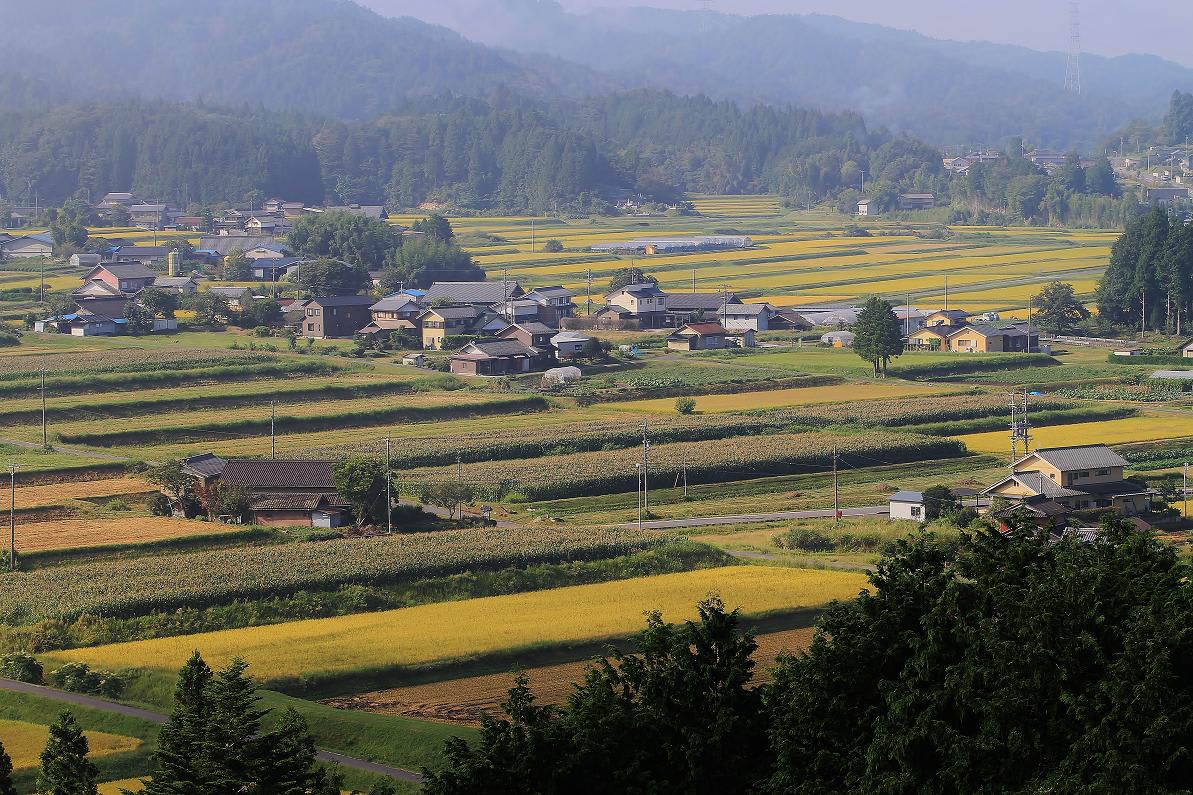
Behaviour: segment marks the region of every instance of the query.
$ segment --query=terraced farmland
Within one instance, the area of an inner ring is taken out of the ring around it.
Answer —
[[[221,666],[237,655],[249,662],[255,675],[267,681],[340,676],[358,671],[428,664],[482,654],[513,651],[541,645],[588,642],[631,634],[641,628],[643,611],[657,609],[671,622],[693,617],[696,603],[712,592],[719,593],[729,607],[742,606],[748,615],[822,605],[833,599],[849,598],[867,585],[864,575],[844,572],[740,566],[421,606],[388,612],[295,622],[288,624],[118,644],[56,653],[55,658],[86,662],[104,668],[142,667],[171,670],[178,667],[195,648],[210,662]]]

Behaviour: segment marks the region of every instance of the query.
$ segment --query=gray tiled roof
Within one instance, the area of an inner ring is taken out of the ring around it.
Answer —
[[[899,491],[890,496],[890,502],[917,503],[923,502],[923,493],[912,491]]]
[[[666,295],[665,304],[666,308],[671,311],[714,311],[719,310],[725,300],[725,295],[718,293],[672,293]],[[737,300],[735,296],[730,296],[730,304]]]
[[[122,263],[113,263],[102,266],[118,278],[123,279],[155,278],[157,276],[156,272],[140,262],[126,262]]]
[[[1036,449],[1031,455],[1035,455],[1058,469],[1065,471],[1096,468],[1125,467],[1129,462],[1104,444],[1094,444],[1081,446]]]
[[[508,298],[520,296],[523,291],[517,282],[435,282],[427,290],[424,299],[429,302],[441,299],[464,303],[492,304],[502,302]]]
[[[410,296],[398,294],[386,297],[371,306],[372,311],[400,311],[412,308],[419,308],[418,302]]]
[[[315,490],[336,491],[332,475],[332,462],[303,460],[242,459],[228,461],[222,471],[221,477],[222,483],[250,488],[299,488]]]
[[[537,349],[531,348],[516,340],[502,340],[480,340],[469,344],[461,352],[474,348],[477,353],[490,356],[514,356],[518,355],[531,356],[537,355]]]
[[[201,477],[211,477],[219,475],[223,470],[227,462],[223,459],[211,453],[205,453],[190,457],[182,461],[183,470],[190,474]]]
[[[226,255],[235,250],[245,251],[262,246],[273,244],[276,240],[271,236],[209,235],[201,237],[196,250],[215,251],[222,255]]]
[[[471,319],[477,317],[478,313],[475,307],[470,306],[449,306],[435,307],[427,310],[422,314],[432,313],[436,314],[445,319]]]
[[[727,304],[720,314],[740,316],[749,316],[760,315],[772,309],[767,303],[752,303],[750,304]]]

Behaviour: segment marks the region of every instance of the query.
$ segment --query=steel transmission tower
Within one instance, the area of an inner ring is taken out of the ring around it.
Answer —
[[[1081,94],[1082,90],[1080,66],[1081,48],[1080,25],[1080,8],[1078,0],[1073,0],[1070,4],[1069,11],[1070,33],[1069,46],[1066,65],[1065,90],[1077,94]]]

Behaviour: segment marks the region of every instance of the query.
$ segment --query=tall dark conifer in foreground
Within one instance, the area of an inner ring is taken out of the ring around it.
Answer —
[[[196,651],[180,671],[175,693],[175,704],[169,721],[160,732],[157,747],[152,756],[151,778],[143,785],[145,795],[196,795],[210,791],[214,774],[210,764],[208,744],[211,717],[208,693],[213,677],[211,670]]]
[[[37,778],[37,791],[43,795],[96,795],[98,772],[94,764],[87,759],[89,749],[88,742],[72,713],[64,711],[49,729],[49,738],[40,758],[40,766]]]
[[[18,795],[12,781],[13,765],[10,757],[2,744],[0,744],[0,795]]]

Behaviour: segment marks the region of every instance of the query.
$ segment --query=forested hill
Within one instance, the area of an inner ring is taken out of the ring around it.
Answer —
[[[468,41],[449,30],[414,20],[385,18],[346,0],[201,0],[41,0],[36,3],[6,3],[2,15],[6,37],[0,53],[0,105],[33,104],[37,98],[15,92],[31,80],[51,87],[77,101],[147,98],[306,112],[341,119],[365,120],[403,110],[410,98],[445,93],[482,97],[504,85],[533,96],[576,96],[617,88],[617,84],[585,68],[548,57],[504,52]]]
[[[862,169],[877,193],[908,189],[943,190],[940,153],[922,144],[869,130],[860,117],[788,108],[742,108],[731,103],[642,91],[589,100],[543,102],[498,90],[490,101],[453,97],[429,97],[411,103],[409,113],[356,122],[248,109],[232,110],[144,100],[0,111],[0,201],[55,203],[80,191],[93,197],[119,189],[178,204],[237,202],[250,191],[325,203],[381,203],[408,208],[429,200],[480,210],[591,212],[618,195],[634,192],[672,201],[682,192],[778,192],[807,201],[833,197],[859,184]]]
[[[553,0],[440,0],[434,4],[408,0],[360,0],[384,13],[416,15],[448,24],[470,38],[493,45],[558,56],[615,76],[623,82],[721,98],[861,112],[874,124],[905,132],[938,145],[999,145],[1009,136],[1022,136],[1039,146],[1093,150],[1115,129],[1134,118],[1158,119],[1173,89],[1193,90],[1193,69],[1150,56],[1083,57],[1083,93],[1079,97],[1064,91],[1065,54],[994,44],[934,40],[914,33],[822,16],[780,15],[756,16],[643,8],[597,8],[585,14],[569,13]],[[1064,45],[1064,31],[1058,31],[1058,45]]]

